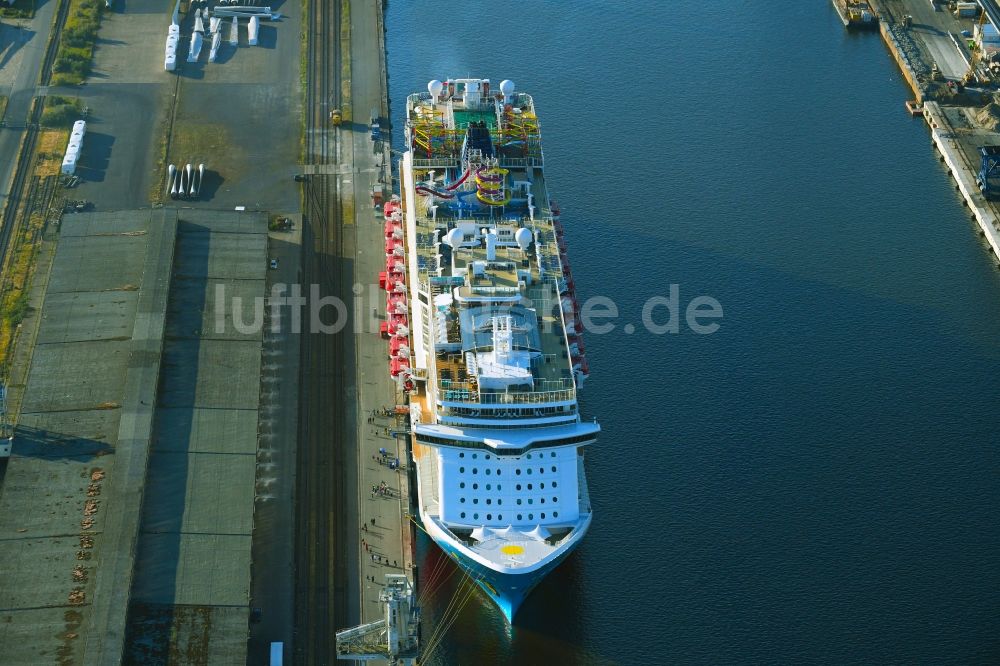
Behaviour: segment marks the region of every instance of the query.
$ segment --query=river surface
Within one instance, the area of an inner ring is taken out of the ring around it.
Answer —
[[[526,600],[512,630],[480,593],[473,596],[427,661],[448,664],[997,663],[1000,653],[1000,274],[932,147],[926,127],[903,111],[910,93],[877,34],[847,34],[829,2],[516,2],[390,1],[387,16],[390,86],[398,145],[406,93],[425,90],[428,79],[471,75],[510,80],[535,97],[542,126],[549,191],[561,205],[579,298],[608,295],[620,310],[614,332],[586,337],[591,374],[582,398],[583,411],[603,425],[603,437],[586,455],[595,520],[583,544]],[[643,327],[640,314],[647,298],[667,295],[679,284],[680,332],[655,335]],[[717,299],[725,313],[715,334],[695,334],[683,321],[683,307],[702,294]],[[430,639],[458,586],[456,573],[423,602],[423,636]],[[441,553],[422,538],[418,564],[430,572]]]

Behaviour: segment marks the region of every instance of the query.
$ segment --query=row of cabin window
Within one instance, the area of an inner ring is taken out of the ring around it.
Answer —
[[[521,475],[523,469],[519,468],[515,468],[515,475]],[[471,473],[474,475],[478,474],[479,469],[475,467],[471,469]],[[494,471],[489,468],[485,468],[485,475],[490,475]],[[538,474],[544,474],[545,472],[544,467],[538,467]],[[528,467],[526,471],[529,476],[533,473],[533,468]],[[497,476],[501,476],[501,469],[496,467],[495,472]],[[556,473],[558,468],[554,465],[550,468],[552,473]],[[465,466],[460,466],[459,471],[464,474],[466,470]]]
[[[487,498],[484,502],[488,505],[492,505],[492,498]],[[472,504],[479,504],[479,498],[472,498]],[[522,505],[522,498],[516,498],[516,505]],[[541,497],[539,500],[541,504],[545,504],[547,498]],[[533,504],[534,498],[527,498],[527,502],[529,505]],[[459,499],[460,503],[466,503],[466,498],[461,496]],[[553,495],[552,500],[553,503],[558,503],[558,498]],[[497,505],[502,505],[502,499],[497,498]]]
[[[477,483],[472,483],[472,490],[479,490],[479,484]],[[558,485],[558,481],[551,481],[551,487],[555,489]],[[514,488],[518,491],[522,491],[522,484],[518,483]],[[464,489],[467,486],[465,481],[459,483],[460,489]],[[533,490],[533,484],[530,483],[526,484],[527,490]],[[492,490],[492,484],[485,484],[485,490]],[[541,482],[539,485],[539,489],[545,490],[545,483]],[[498,491],[502,490],[502,485],[497,483],[497,489]]]
[[[493,515],[489,513],[485,515],[487,520],[493,521]],[[558,511],[552,511],[552,518],[558,518]],[[534,513],[528,513],[528,520],[534,520]],[[477,513],[473,513],[473,520],[479,520],[479,514]],[[517,520],[519,521],[523,520],[523,514],[517,514]],[[546,517],[546,513],[542,512],[539,517],[544,520]],[[464,519],[466,518],[466,512],[461,512],[460,517]],[[497,514],[497,520],[503,520],[502,514]]]

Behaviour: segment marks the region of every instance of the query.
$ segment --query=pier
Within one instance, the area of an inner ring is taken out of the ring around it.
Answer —
[[[378,335],[380,322],[385,320],[385,294],[378,289],[378,274],[384,267],[384,219],[373,203],[374,192],[387,197],[392,188],[389,141],[374,141],[367,129],[373,110],[385,126],[389,117],[382,2],[375,0],[335,0],[311,5],[307,66],[306,151],[303,223],[303,284],[318,286],[321,298],[334,297],[348,306],[349,325],[336,333],[319,332],[303,335],[299,448],[297,469],[295,638],[292,650],[297,664],[330,664],[336,661],[335,631],[375,621],[384,615],[384,593],[388,575],[406,575],[416,588],[413,572],[413,526],[409,519],[408,446],[404,417],[396,416],[397,388],[389,375],[386,344]],[[330,111],[335,108],[341,112],[339,125],[331,122]]]
[[[971,214],[996,261],[1000,264],[1000,201],[993,201],[978,181],[983,147],[1000,145],[1000,123],[993,122],[999,108],[995,91],[971,87],[989,75],[989,68],[978,62],[963,42],[962,30],[971,31],[976,23],[992,18],[998,12],[992,2],[982,2],[986,16],[964,20],[949,13],[947,5],[937,6],[922,0],[881,0],[872,3],[880,17],[880,33],[889,51],[914,94],[915,100],[905,104],[911,116],[923,117],[930,131],[931,139]]]

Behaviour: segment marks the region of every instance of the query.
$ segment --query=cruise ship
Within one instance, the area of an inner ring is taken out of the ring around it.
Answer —
[[[559,214],[546,191],[540,130],[533,99],[505,79],[495,88],[488,79],[430,80],[427,91],[408,96],[400,195],[385,203],[386,270],[379,277],[389,305],[381,333],[389,342],[390,372],[408,396],[420,523],[438,546],[462,567],[511,622],[530,591],[569,555],[588,531],[592,518],[584,467],[584,449],[598,439],[599,424],[581,417],[577,397],[589,372],[580,317]]]

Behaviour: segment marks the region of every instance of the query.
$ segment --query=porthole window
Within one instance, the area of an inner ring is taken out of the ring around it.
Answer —
[[[557,483],[556,481],[552,481],[552,486],[553,488],[557,487]]]
[[[546,498],[540,498],[540,502],[543,504],[544,504],[546,500],[544,499]]]
[[[553,458],[557,457],[555,452],[551,452],[550,456]]]
[[[503,520],[503,518],[502,514],[498,514],[497,519],[501,521]]]
[[[530,453],[528,453],[526,457],[530,460],[532,458],[532,454]]]
[[[532,470],[531,468],[527,468],[527,474],[532,474]]]
[[[464,465],[463,467],[460,467],[460,473],[464,473],[465,471]]]
[[[518,468],[516,470],[516,475],[520,475],[521,474],[521,470],[522,469]]]
[[[466,517],[466,513],[465,512],[461,512],[460,517],[464,519]]]
[[[472,486],[473,489],[476,490],[479,488],[478,483],[473,483]]]
[[[497,486],[497,490],[499,491],[502,490],[502,485],[498,484]]]
[[[539,467],[539,474],[544,474],[544,468]]]
[[[478,474],[478,470],[477,468],[473,468],[472,470],[472,474],[474,475]]]
[[[464,452],[460,452],[459,455],[460,458],[464,458],[465,457],[465,453]]]
[[[488,454],[486,454],[485,457],[486,460],[490,460],[491,458],[492,457]]]
[[[521,505],[522,503],[522,499],[518,498],[516,501],[517,505]]]
[[[473,516],[474,521],[479,519],[479,515],[480,514],[476,513]]]
[[[460,503],[465,503],[466,499],[465,497],[461,497],[460,499]]]
[[[472,456],[473,459],[477,459],[477,454],[473,453]]]
[[[554,511],[553,513],[553,517],[556,518],[558,517],[558,511]]]
[[[552,466],[551,469],[552,472],[555,473],[557,471],[556,466]]]
[[[516,484],[516,490],[520,491],[522,489],[522,485],[520,484]]]
[[[462,488],[464,489],[466,485],[465,482],[460,482],[460,488]]]
[[[540,483],[540,489],[544,489],[545,488],[545,484],[544,483]]]
[[[501,475],[501,469],[497,468],[496,470],[496,474],[497,476]]]
[[[498,502],[497,500],[498,505],[502,505],[502,499],[498,499]]]
[[[519,521],[523,519],[523,514],[517,514],[517,520]]]
[[[532,490],[533,488],[533,484],[529,484],[531,483],[527,484],[527,488],[528,490]]]
[[[552,497],[552,502],[554,503],[558,502],[558,498],[555,496]]]
[[[528,519],[531,520],[533,520],[534,517],[532,513],[529,513],[528,515]]]
[[[533,504],[533,499],[529,497],[527,501],[529,505]]]
[[[492,520],[492,514],[487,514],[487,520]]]
[[[485,471],[486,475],[491,475],[492,470],[489,468],[488,467]]]
[[[491,484],[486,484],[485,488],[487,489],[485,490],[491,490]]]
[[[490,499],[486,499],[486,503],[487,505],[491,505],[492,504],[492,500]]]
[[[478,504],[478,498],[473,498],[473,504]]]
[[[545,512],[541,513],[541,519],[543,519],[544,520],[546,516]]]

